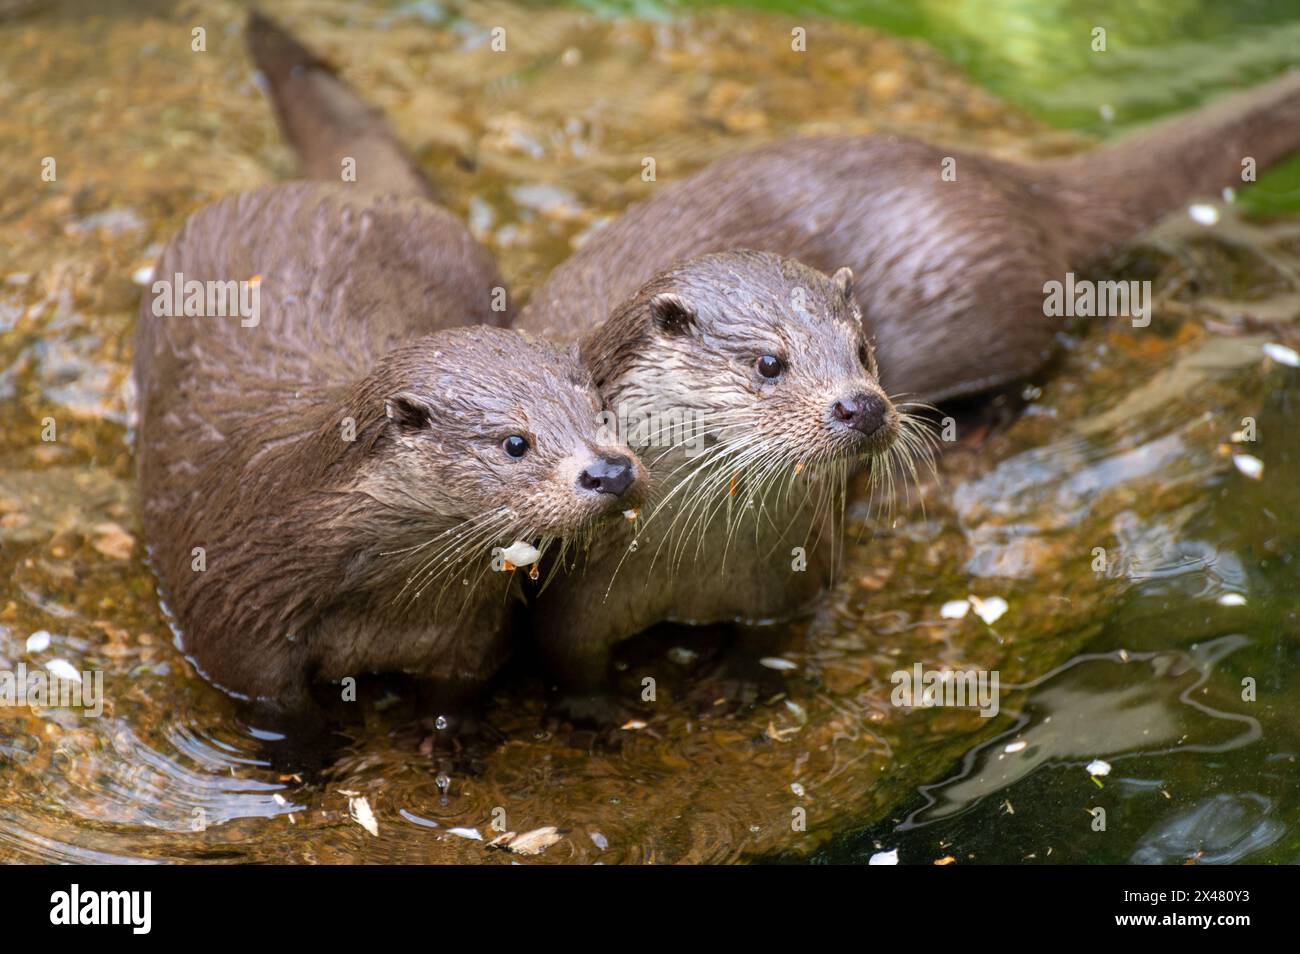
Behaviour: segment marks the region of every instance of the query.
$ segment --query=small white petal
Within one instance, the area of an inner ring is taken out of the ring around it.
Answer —
[[[378,823],[366,798],[362,796],[349,798],[349,813],[352,819],[356,822],[373,836],[378,836]]]
[[[47,630],[39,630],[32,633],[28,638],[26,642],[26,651],[29,653],[37,653],[43,651],[50,645],[51,635]]]
[[[972,596],[970,600],[975,612],[987,625],[991,625],[1003,616],[1009,609],[1008,603],[1001,597],[991,597],[987,599],[982,599]]]
[[[1262,349],[1266,355],[1276,362],[1291,367],[1300,367],[1300,353],[1289,347],[1279,344],[1270,342],[1262,345]]]
[[[1100,759],[1095,759],[1086,766],[1086,769],[1091,776],[1102,777],[1109,775],[1111,768],[1110,764]]]
[[[941,617],[947,619],[960,619],[965,617],[970,609],[970,601],[963,599],[946,601],[941,608]]]
[[[540,550],[524,541],[516,541],[510,546],[502,549],[501,556],[515,567],[527,566],[536,562],[540,556]]]
[[[52,674],[62,679],[80,683],[82,680],[81,673],[67,661],[60,659],[53,659],[48,662],[46,666],[47,670]]]
[[[1023,740],[1017,740],[1005,746],[1004,753],[1011,754],[1024,750],[1027,746],[1027,742]]]
[[[899,862],[897,849],[885,852],[878,852],[872,855],[868,861],[868,866],[877,865],[897,865]]]
[[[798,669],[798,664],[780,657],[764,657],[759,660],[760,664],[770,669],[786,671]]]
[[[132,282],[138,286],[146,286],[150,284],[152,280],[154,271],[154,267],[151,265],[138,268],[132,275]]]
[[[1211,205],[1203,204],[1192,204],[1188,210],[1189,215],[1196,223],[1206,226],[1211,226],[1215,224],[1219,221],[1219,212],[1217,208]]]
[[[1219,605],[1226,606],[1241,606],[1246,605],[1247,601],[1243,595],[1238,593],[1228,593],[1219,597],[1217,601]]]
[[[448,829],[448,833],[463,838],[482,841],[482,836],[477,829],[471,828],[465,828],[460,827]]]
[[[1264,465],[1262,461],[1252,455],[1240,454],[1233,454],[1232,460],[1237,469],[1246,477],[1257,480],[1262,479]]]

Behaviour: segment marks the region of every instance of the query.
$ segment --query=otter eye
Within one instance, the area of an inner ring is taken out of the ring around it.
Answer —
[[[524,437],[520,435],[512,435],[503,440],[503,447],[506,453],[513,458],[521,458],[527,453],[530,448],[529,441]]]
[[[762,376],[769,379],[774,379],[780,376],[785,369],[785,364],[781,359],[773,355],[764,355],[757,360],[756,367],[758,373]]]

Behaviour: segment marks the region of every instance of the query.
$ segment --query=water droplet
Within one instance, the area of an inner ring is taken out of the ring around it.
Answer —
[[[435,727],[440,731],[448,729],[449,721],[445,716],[439,715],[435,722]]]

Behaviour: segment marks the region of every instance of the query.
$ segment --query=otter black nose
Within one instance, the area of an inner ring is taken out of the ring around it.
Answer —
[[[838,400],[833,404],[831,411],[834,419],[855,429],[866,435],[870,435],[883,425],[887,411],[887,405],[883,398],[877,394],[859,393],[851,397]]]
[[[581,472],[576,482],[581,489],[620,496],[631,486],[635,479],[635,469],[630,459],[622,455],[600,458]]]

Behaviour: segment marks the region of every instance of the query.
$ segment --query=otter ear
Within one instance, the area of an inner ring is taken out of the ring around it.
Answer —
[[[429,425],[432,415],[431,408],[420,398],[408,392],[403,392],[389,398],[385,403],[386,416],[401,428],[416,429]]]
[[[697,314],[694,308],[678,295],[670,293],[656,294],[650,301],[649,308],[652,320],[657,328],[670,335],[678,335],[686,333],[696,322]]]
[[[853,293],[854,277],[852,270],[846,266],[838,269],[832,277],[832,280],[846,301],[851,301]]]

